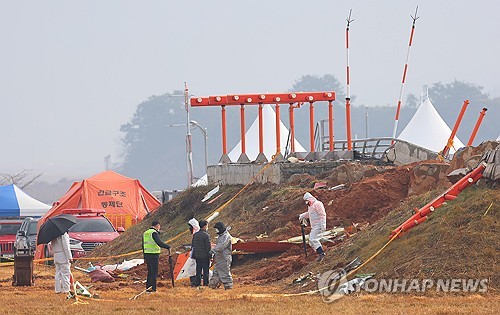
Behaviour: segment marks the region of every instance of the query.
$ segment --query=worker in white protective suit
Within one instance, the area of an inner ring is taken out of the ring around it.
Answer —
[[[55,293],[68,293],[70,290],[70,278],[71,274],[70,267],[73,260],[72,255],[70,249],[70,245],[69,236],[66,232],[64,234],[51,241],[51,246],[54,257],[54,262],[56,271],[55,274]]]
[[[232,261],[232,249],[231,236],[228,231],[231,227],[227,227],[221,222],[217,222],[214,226],[217,231],[218,236],[217,238],[216,245],[210,252],[214,257],[214,270],[209,282],[209,287],[214,289],[219,287],[221,283],[226,290],[233,288],[233,278],[230,269]]]
[[[307,218],[310,222],[311,226],[311,231],[309,237],[309,243],[312,248],[318,253],[318,261],[320,261],[324,258],[325,254],[320,242],[320,234],[326,231],[326,214],[324,206],[322,202],[318,200],[308,192],[304,194],[303,198],[308,207],[308,211],[303,213],[299,215],[299,222]]]
[[[192,287],[196,287],[196,263],[195,259],[192,258],[193,248],[191,248],[191,253],[189,259],[187,270],[187,275],[188,275],[190,279],[190,283]],[[196,234],[200,229],[199,222],[194,218],[193,218],[188,221],[188,227],[192,235]]]

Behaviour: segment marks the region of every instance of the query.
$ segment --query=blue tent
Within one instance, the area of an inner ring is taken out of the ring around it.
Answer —
[[[33,198],[28,195],[15,185],[9,185],[5,186],[0,186],[0,217],[27,216],[38,217],[42,216],[52,207]]]

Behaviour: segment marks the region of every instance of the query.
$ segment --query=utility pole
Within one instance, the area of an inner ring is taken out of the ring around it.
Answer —
[[[192,140],[190,124],[189,103],[188,87],[185,81],[185,88],[184,95],[185,101],[186,119],[187,117],[186,124],[187,131],[186,136],[186,145],[187,167],[187,173],[188,177],[187,184],[187,188],[190,188],[192,184],[194,184],[193,166],[192,155]]]
[[[190,127],[193,128],[197,128],[200,130],[204,137],[204,143],[205,163],[205,172],[206,172],[208,165],[208,151],[207,147],[208,141],[208,133],[207,128],[202,127],[197,121],[191,119],[190,123]],[[170,124],[164,126],[171,127],[182,127],[187,125],[185,124]]]
[[[105,169],[105,170],[109,170],[110,160],[111,156],[109,155],[108,155],[104,157]]]
[[[368,139],[368,109],[366,105],[365,108],[365,138]]]

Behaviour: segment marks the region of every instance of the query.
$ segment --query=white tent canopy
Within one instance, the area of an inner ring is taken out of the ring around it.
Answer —
[[[426,99],[419,107],[410,121],[398,137],[400,139],[425,148],[435,152],[439,152],[444,148],[447,143],[452,131],[434,107],[430,100]],[[451,155],[460,148],[465,146],[455,135],[453,146],[450,150]]]
[[[8,217],[11,216],[28,216],[39,217],[43,215],[52,207],[33,198],[28,195],[14,184],[0,187],[0,216]]]
[[[263,138],[264,154],[268,160],[271,160],[273,155],[276,153],[276,115],[274,109],[269,105],[265,105],[263,108]],[[258,117],[257,117],[245,134],[246,146],[246,154],[251,161],[255,161],[259,153],[259,128]],[[289,134],[288,128],[280,120],[280,144],[282,155],[285,151],[285,148]],[[241,154],[241,141],[229,152],[229,157],[233,163],[237,161]],[[295,152],[306,152],[303,146],[295,139]]]
[[[499,141],[500,141],[500,134],[496,140]]]

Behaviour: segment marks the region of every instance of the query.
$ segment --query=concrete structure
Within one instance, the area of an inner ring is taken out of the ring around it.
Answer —
[[[283,163],[273,163],[267,167],[265,171],[256,178],[255,183],[268,183],[279,184],[287,181],[293,174],[304,174],[317,175],[329,171],[344,162],[338,161],[320,161],[312,163],[307,162],[291,163],[287,162]],[[243,185],[248,183],[260,172],[265,164],[246,164],[230,163],[232,164],[213,165],[208,167],[208,181],[209,185]]]
[[[428,160],[437,160],[437,153],[419,146],[410,143],[402,140],[397,140],[394,145],[387,149],[383,156],[382,160],[388,162],[392,162],[396,165],[403,165],[408,164],[419,161]]]
[[[308,154],[319,160],[305,162],[301,161],[296,163],[284,162],[275,162],[268,166],[265,171],[260,174],[259,173],[266,163],[233,163],[214,165],[208,167],[207,172],[209,185],[243,185],[248,183],[258,174],[255,183],[267,183],[278,184],[286,182],[289,178],[295,174],[302,174],[317,175],[329,171],[347,161],[351,161],[357,159],[368,161],[379,161],[398,165],[402,165],[425,160],[437,160],[437,153],[401,140],[396,139],[394,145],[387,148],[384,152],[379,155],[379,148],[385,146],[380,142],[383,140],[371,139],[366,139],[366,143],[376,142],[376,145],[371,144],[366,144],[358,148],[355,152],[351,151],[334,151],[333,155],[335,160],[329,160],[321,159],[328,152],[314,152]],[[384,142],[389,139],[383,138]],[[305,161],[309,160],[306,156]]]

